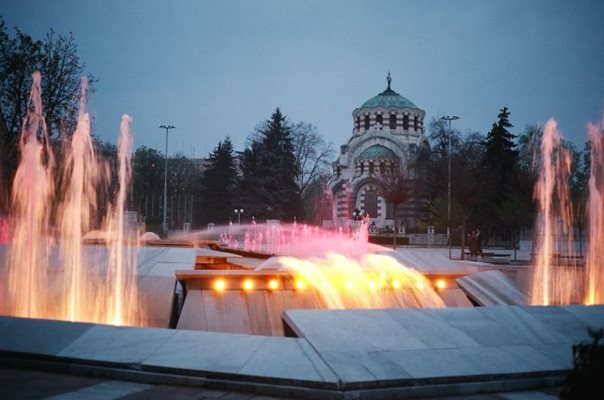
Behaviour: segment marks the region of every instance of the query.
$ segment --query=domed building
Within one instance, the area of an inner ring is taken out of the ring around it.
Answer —
[[[395,214],[400,226],[415,227],[422,216],[423,202],[417,199],[411,199],[399,205],[397,209],[382,196],[382,187],[385,175],[395,173],[417,155],[418,150],[426,139],[424,133],[424,123],[425,111],[416,106],[413,102],[394,91],[391,87],[392,80],[389,73],[387,79],[387,89],[368,100],[352,112],[353,118],[353,127],[352,136],[346,145],[342,145],[339,157],[333,164],[333,175],[329,182],[329,195],[333,198],[332,222],[327,225],[348,227],[357,214],[367,214],[378,228],[393,227]]]

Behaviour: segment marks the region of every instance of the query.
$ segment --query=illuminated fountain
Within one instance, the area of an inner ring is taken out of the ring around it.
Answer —
[[[438,308],[446,306],[443,301],[434,290],[430,281],[420,273],[411,268],[406,267],[393,258],[385,255],[370,254],[363,256],[359,261],[337,254],[328,254],[323,258],[304,259],[289,257],[284,257],[279,260],[285,271],[292,273],[303,286],[307,285],[316,290],[326,309],[371,309],[412,307],[417,306],[429,308]]]
[[[444,307],[445,303],[441,295],[454,282],[451,274],[446,278],[447,273],[424,274],[396,259],[396,253],[368,242],[367,221],[355,221],[353,231],[327,230],[302,224],[229,225],[221,235],[223,246],[220,250],[239,252],[246,257],[260,256],[266,260],[238,271],[236,266],[228,269],[202,266],[194,273],[183,272],[178,279],[187,281],[186,288],[201,291],[198,295],[188,296],[187,301],[196,296],[204,298],[203,304],[220,304],[224,307],[234,310],[246,309],[248,303],[254,299],[261,299],[255,309],[264,308],[267,303],[271,311],[301,308],[320,309],[370,309],[423,307],[428,308]],[[194,319],[192,308],[204,307],[199,304],[186,311],[184,319]],[[249,258],[240,265],[250,262]]]
[[[587,287],[585,299],[586,304],[604,304],[604,142],[604,121],[601,121],[598,125],[588,124],[588,133],[591,144],[591,173],[589,183],[589,198],[587,207],[589,218],[589,226],[590,238],[586,263],[586,273],[587,277],[586,282]]]
[[[555,121],[551,119],[545,124],[540,151],[540,158],[535,158],[536,166],[539,170],[539,175],[535,188],[534,195],[538,208],[536,223],[535,264],[529,302],[534,305],[574,304],[583,302],[587,304],[601,304],[603,300],[604,254],[604,202],[602,195],[604,188],[602,173],[604,166],[604,154],[602,150],[602,126],[588,125],[589,137],[592,144],[591,157],[591,177],[589,183],[589,199],[587,209],[589,221],[589,243],[585,266],[582,262],[583,256],[576,251],[573,230],[574,218],[569,186],[572,162],[570,150],[564,146]]]
[[[136,286],[134,282],[135,250],[125,244],[128,235],[124,231],[124,207],[130,176],[131,137],[128,116],[123,116],[119,144],[119,181],[116,201],[108,206],[108,215],[99,215],[100,205],[98,199],[99,189],[108,187],[110,170],[107,162],[99,160],[95,153],[90,131],[90,121],[86,109],[87,82],[83,80],[77,126],[71,138],[64,143],[64,164],[57,167],[46,129],[41,100],[41,76],[37,71],[34,75],[27,116],[24,122],[19,143],[21,159],[13,184],[11,224],[13,228],[3,270],[9,277],[0,281],[0,288],[6,300],[0,308],[3,313],[15,316],[132,325],[137,323]],[[104,231],[108,246],[81,246],[84,233],[99,227]]]

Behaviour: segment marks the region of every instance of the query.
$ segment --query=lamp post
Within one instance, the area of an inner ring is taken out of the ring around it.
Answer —
[[[237,214],[238,218],[238,225],[240,225],[241,215],[244,211],[244,209],[242,208],[236,209],[238,208],[234,209],[234,213]]]
[[[166,125],[163,124],[158,127],[165,130],[166,134],[165,149],[165,167],[164,186],[164,190],[163,213],[163,218],[162,229],[166,239],[168,235],[167,210],[167,192],[168,160],[168,134],[170,129],[175,129],[175,126],[171,125]]]
[[[448,133],[448,179],[447,202],[447,238],[449,249],[449,259],[451,259],[451,238],[450,234],[451,216],[451,121],[459,119],[461,117],[453,115],[454,116],[442,116],[441,119],[448,121],[449,126]]]

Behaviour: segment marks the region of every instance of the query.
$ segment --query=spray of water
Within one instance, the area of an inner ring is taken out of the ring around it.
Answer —
[[[591,171],[589,183],[589,196],[587,208],[589,219],[589,237],[588,252],[586,260],[586,293],[585,304],[600,304],[604,303],[604,119],[598,124],[588,124],[588,134],[591,145],[591,163],[590,167]]]
[[[119,173],[119,187],[115,204],[111,210],[107,228],[114,239],[111,243],[106,287],[111,291],[109,305],[112,324],[119,325],[135,325],[139,314],[136,305],[136,258],[138,243],[130,242],[139,236],[135,228],[128,226],[125,216],[126,195],[131,176],[132,136],[130,130],[131,118],[127,115],[123,115],[120,127],[120,135],[118,143]]]
[[[12,269],[9,278],[9,300],[13,315],[31,317],[40,317],[47,314],[48,304],[40,290],[46,291],[48,269],[49,249],[44,238],[49,236],[48,228],[52,202],[54,159],[50,146],[41,102],[41,75],[37,71],[34,75],[28,106],[28,112],[22,127],[19,143],[21,162],[14,177],[11,207],[15,223],[12,240],[13,244],[7,259],[11,266],[21,266]]]
[[[136,248],[125,245],[128,238],[124,210],[129,183],[132,142],[129,126],[130,118],[125,115],[122,122],[119,145],[119,180],[117,197],[110,205],[99,207],[97,194],[100,187],[107,189],[109,182],[109,166],[107,162],[99,160],[95,152],[91,135],[89,116],[86,111],[87,82],[83,79],[77,126],[71,137],[64,137],[63,163],[57,172],[44,120],[41,98],[41,74],[35,73],[26,117],[21,133],[19,145],[21,160],[13,183],[11,220],[14,227],[3,271],[8,271],[8,305],[2,305],[3,312],[16,316],[118,324],[137,324],[136,287],[135,282]],[[104,219],[108,248],[81,245],[84,233],[96,228],[95,224]],[[6,280],[0,280],[0,292],[4,292]],[[100,210],[110,209],[107,216],[99,215]]]
[[[531,304],[538,305],[583,303],[588,304],[601,304],[604,300],[604,196],[604,161],[602,123],[598,125],[588,124],[588,132],[591,145],[591,172],[587,210],[589,225],[588,248],[585,265],[582,265],[581,258],[575,250],[573,232],[573,217],[569,186],[572,158],[569,150],[563,145],[560,133],[554,120],[549,120],[544,129],[538,164],[539,176],[535,188],[535,199],[538,206],[538,213],[535,226],[537,239],[534,247],[536,255],[531,294]]]
[[[380,308],[425,307],[429,308],[444,307],[444,302],[436,293],[429,282],[424,276],[413,269],[404,266],[394,259],[384,255],[367,254],[359,260],[346,257],[340,254],[330,254],[322,258],[305,258],[283,257],[278,260],[281,266],[295,276],[297,281],[318,293],[322,301],[321,308],[336,309],[371,309]]]

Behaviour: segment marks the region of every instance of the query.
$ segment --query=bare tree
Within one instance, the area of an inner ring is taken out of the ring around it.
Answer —
[[[318,132],[315,126],[309,123],[299,122],[293,126],[293,131],[292,129],[294,150],[299,174],[297,180],[301,193],[305,192],[310,184],[320,178],[321,175],[329,171],[331,161],[334,155],[334,151],[331,143],[327,143],[324,139]]]
[[[379,193],[388,203],[392,204],[393,208],[394,229],[393,232],[393,248],[396,248],[397,230],[398,223],[397,218],[397,213],[399,206],[413,197],[416,193],[417,183],[415,177],[416,157],[406,154],[393,168],[386,170],[380,175],[378,179],[380,183],[379,188]]]

